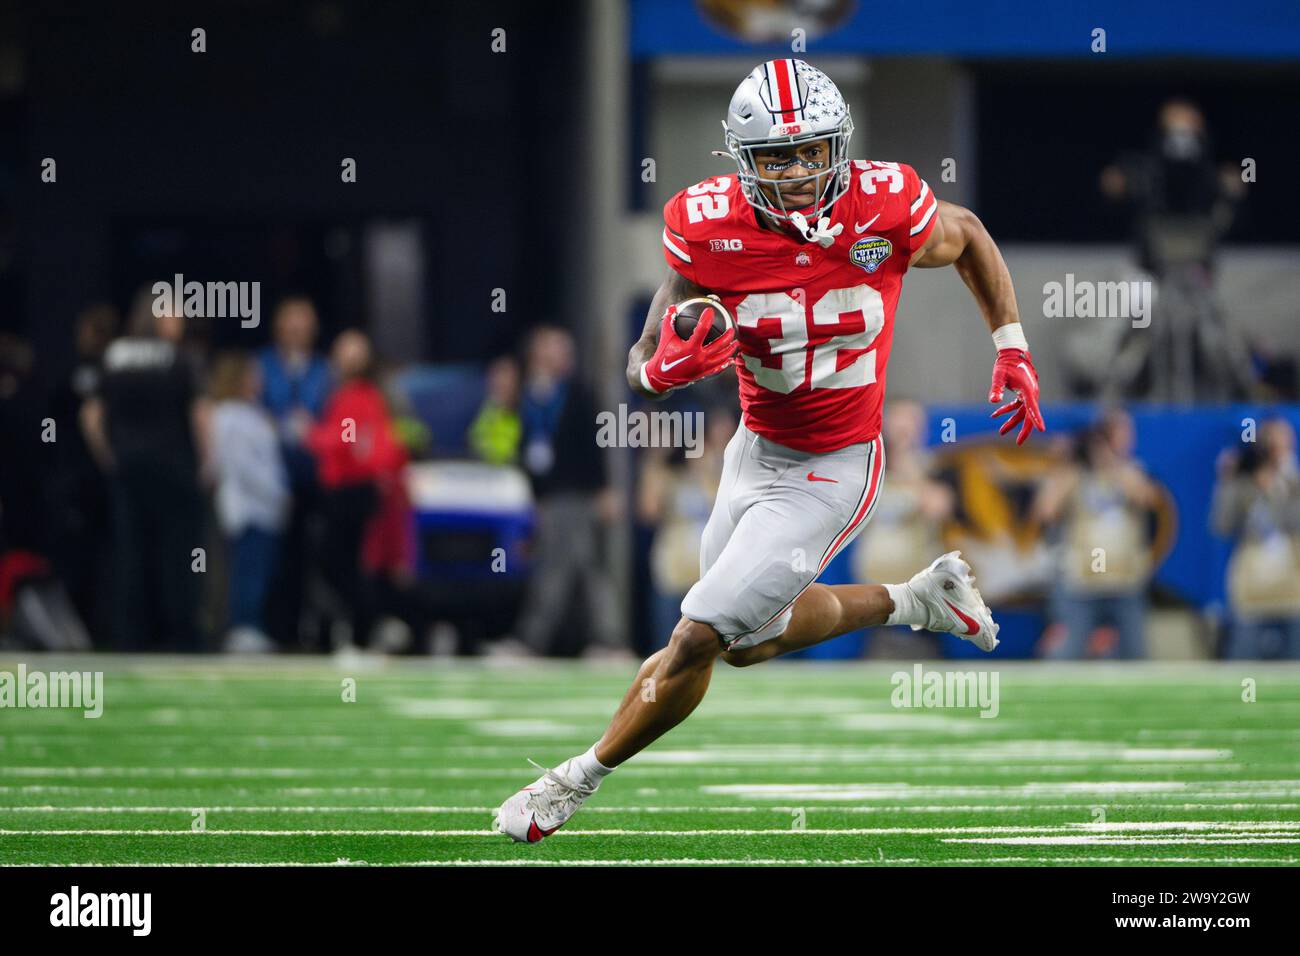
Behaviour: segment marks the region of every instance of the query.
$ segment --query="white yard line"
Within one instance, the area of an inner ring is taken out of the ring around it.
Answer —
[[[933,800],[939,798],[1069,796],[1083,794],[1157,795],[1162,794],[1201,798],[1219,795],[1237,797],[1260,795],[1287,797],[1300,796],[1300,780],[1218,781],[1071,781],[1051,782],[1035,781],[1018,784],[932,785],[891,782],[812,784],[807,783],[747,784],[710,784],[699,787],[702,793],[759,800],[763,799],[845,801],[925,799]]]
[[[1212,821],[1176,821],[1165,823],[1062,824],[1064,825],[843,828],[752,828],[660,829],[608,828],[557,831],[556,836],[567,838],[619,836],[661,837],[742,836],[888,836],[899,835],[932,836],[978,834],[1001,834],[997,839],[947,840],[943,842],[1090,842],[1111,839],[1141,843],[1148,838],[1116,834],[1134,831],[1171,831],[1149,841],[1154,843],[1183,842],[1204,839],[1229,841],[1240,834],[1268,838],[1288,838],[1277,842],[1300,842],[1300,821],[1236,822]],[[183,837],[232,836],[379,836],[448,837],[496,836],[492,829],[275,829],[209,828],[198,831],[186,828],[166,829],[0,829],[0,836],[179,836]],[[1203,838],[1183,837],[1189,831],[1215,835]],[[1043,834],[1069,834],[1049,837]]]
[[[209,861],[149,863],[135,864],[164,868],[352,867],[373,866],[478,867],[663,866],[718,866],[722,865],[787,866],[825,865],[830,866],[877,866],[1025,864],[1196,864],[1205,865],[1250,864],[1275,865],[1300,863],[1300,857],[1277,858],[1241,856],[1222,857],[1148,856],[1005,856],[941,859],[905,858],[786,859],[778,858],[666,858],[537,860],[515,858],[436,860],[399,860],[373,864],[359,860],[315,861],[217,862]],[[117,867],[124,864],[97,862],[61,862],[5,864],[17,868],[94,868]]]
[[[1300,835],[1294,834],[1287,835],[1274,835],[1262,834],[1245,837],[1227,836],[1186,837],[1174,835],[1158,838],[1127,836],[1089,835],[1067,836],[1011,836],[999,838],[976,838],[944,839],[944,843],[1009,845],[1087,845],[1110,846],[1151,845],[1165,846],[1180,845],[1234,845],[1279,844],[1300,845]]]
[[[788,814],[797,810],[836,814],[941,813],[1012,813],[1090,810],[1099,805],[1095,803],[1069,803],[1065,804],[946,804],[907,806],[848,806],[818,807],[768,806],[596,806],[583,808],[583,814]],[[314,814],[337,813],[424,814],[479,814],[495,812],[496,806],[352,805],[313,806],[277,805],[207,805],[198,802],[182,806],[106,806],[100,805],[78,806],[30,805],[0,806],[0,813],[85,813],[89,814],[168,813],[191,814],[200,808],[208,813],[247,813]],[[1105,804],[1106,810],[1300,810],[1300,803],[1261,803],[1181,803]],[[1133,826],[1160,826],[1138,823]]]

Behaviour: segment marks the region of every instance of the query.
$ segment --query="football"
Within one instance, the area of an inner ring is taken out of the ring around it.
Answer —
[[[705,337],[705,345],[714,342],[729,328],[734,327],[734,320],[719,300],[709,297],[698,297],[686,300],[678,304],[673,326],[678,336],[684,340],[689,339],[704,316],[708,315],[712,325]]]

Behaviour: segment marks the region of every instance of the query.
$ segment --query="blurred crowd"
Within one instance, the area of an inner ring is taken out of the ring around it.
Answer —
[[[1105,658],[1138,659],[1149,656],[1155,570],[1171,529],[1162,529],[1162,519],[1172,526],[1166,494],[1135,455],[1135,427],[1128,412],[1115,407],[1101,409],[1092,424],[1073,435],[1055,437],[1045,467],[1015,474],[1007,483],[1024,502],[1017,564],[1008,551],[980,553],[967,532],[974,522],[956,512],[980,506],[980,500],[960,502],[952,469],[938,466],[936,450],[924,447],[924,413],[911,402],[896,402],[885,414],[890,473],[877,514],[859,542],[857,573],[862,580],[896,580],[923,564],[926,556],[956,546],[966,547],[980,574],[989,576],[985,594],[996,591],[1006,606],[1041,605],[1047,624],[1032,650],[1037,656],[1065,659]],[[1230,544],[1226,611],[1220,626],[1210,628],[1205,653],[1225,658],[1300,658],[1300,479],[1294,428],[1281,417],[1260,422],[1257,438],[1221,452],[1209,520],[1212,531]],[[965,497],[979,499],[1001,480],[995,461],[984,460],[981,481],[965,486]],[[1020,587],[995,583],[993,562],[1015,567]]]
[[[37,388],[32,349],[19,337],[0,335],[0,633],[27,646],[129,650],[321,651],[351,646],[422,652],[435,648],[438,630],[484,616],[484,608],[453,614],[419,565],[420,542],[407,480],[408,463],[426,455],[428,435],[361,330],[344,330],[322,351],[316,308],[308,298],[290,297],[276,304],[268,345],[254,352],[214,352],[187,334],[185,319],[155,312],[153,298],[141,293],[123,322],[106,305],[86,309],[75,322],[75,359],[50,388]],[[532,330],[519,356],[501,356],[486,366],[482,399],[463,443],[483,465],[523,472],[533,499],[527,575],[486,648],[457,640],[454,650],[531,655],[646,652],[666,641],[698,572],[698,541],[713,504],[724,448],[739,423],[733,387],[707,382],[690,400],[706,410],[698,455],[679,448],[642,448],[627,496],[616,492],[594,434],[598,403],[576,374],[574,339],[565,329],[545,324]],[[1054,435],[1032,471],[1017,470],[1020,459],[984,458],[975,469],[984,485],[964,486],[945,445],[927,446],[927,411],[915,402],[895,400],[884,415],[890,471],[876,515],[849,556],[856,581],[901,581],[952,546],[967,550],[994,604],[1038,606],[1047,622],[1033,653],[1051,658],[1146,657],[1165,492],[1135,456],[1135,429],[1127,412],[1107,406],[1077,435]],[[1209,653],[1229,658],[1300,657],[1300,476],[1293,428],[1280,417],[1260,423],[1258,437],[1221,453],[1209,521],[1230,546],[1226,613]],[[632,529],[631,595],[619,595],[611,549],[619,526]],[[1014,532],[989,491],[1000,483],[1014,488],[1024,520]],[[990,504],[1009,542],[980,544],[975,510]],[[997,581],[1002,572],[1033,552],[1039,566],[1020,581]]]
[[[75,360],[52,389],[39,386],[31,347],[21,337],[0,336],[0,634],[27,646],[78,649],[264,652],[371,647],[418,652],[432,649],[438,626],[488,612],[450,599],[419,574],[419,543],[406,466],[427,452],[427,428],[410,414],[393,365],[381,367],[364,332],[346,329],[321,351],[317,311],[308,297],[288,297],[274,308],[270,343],[256,352],[214,351],[178,316],[156,310],[154,296],[141,292],[123,323],[111,306],[89,307],[75,321]],[[464,438],[470,454],[488,465],[524,470],[533,496],[528,580],[498,645],[522,654],[577,653],[589,647],[624,648],[625,631],[605,553],[604,531],[621,510],[607,480],[604,452],[593,442],[594,400],[575,375],[573,337],[561,327],[542,325],[530,333],[521,357],[501,356],[487,367],[484,399]]]
[[[220,648],[246,652],[329,646],[335,625],[347,626],[351,642],[364,647],[379,616],[394,616],[419,630],[428,618],[413,582],[414,548],[403,469],[413,449],[403,443],[366,334],[350,329],[335,337],[328,356],[317,349],[318,318],[310,299],[288,297],[274,310],[272,343],[257,352],[212,352],[187,333],[185,318],[155,309],[154,296],[141,291],[122,325],[110,306],[90,307],[75,322],[76,361],[47,395],[35,385],[31,349],[12,335],[1,344],[4,474],[0,489],[0,613],[20,640],[46,646],[188,651]],[[307,614],[311,588],[325,592]]]

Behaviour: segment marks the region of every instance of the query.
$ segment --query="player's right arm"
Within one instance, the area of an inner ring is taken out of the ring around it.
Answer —
[[[671,365],[667,372],[660,371],[651,377],[649,365],[661,351],[660,339],[670,307],[687,299],[707,295],[708,291],[690,280],[674,269],[669,268],[651,303],[641,336],[630,350],[626,374],[628,383],[633,390],[650,399],[659,400],[665,397],[672,388],[655,389],[654,380],[678,370]],[[684,380],[677,384],[689,384]]]

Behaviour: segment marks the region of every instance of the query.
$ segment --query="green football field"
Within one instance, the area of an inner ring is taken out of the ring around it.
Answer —
[[[23,660],[30,670],[104,668],[105,705],[99,720],[68,710],[0,709],[0,864],[518,864],[841,863],[880,866],[952,864],[1293,864],[1300,859],[1300,667],[1274,664],[1053,666],[983,662],[926,662],[926,672],[978,668],[998,677],[997,716],[981,717],[977,708],[895,707],[893,674],[913,666],[793,663],[734,670],[720,664],[705,702],[687,722],[617,771],[569,825],[538,846],[519,846],[490,830],[491,809],[537,775],[525,758],[552,766],[595,740],[635,671],[631,664],[388,662],[101,658]],[[355,702],[343,700],[347,682],[355,681]],[[15,670],[17,658],[0,658],[0,670]]]

